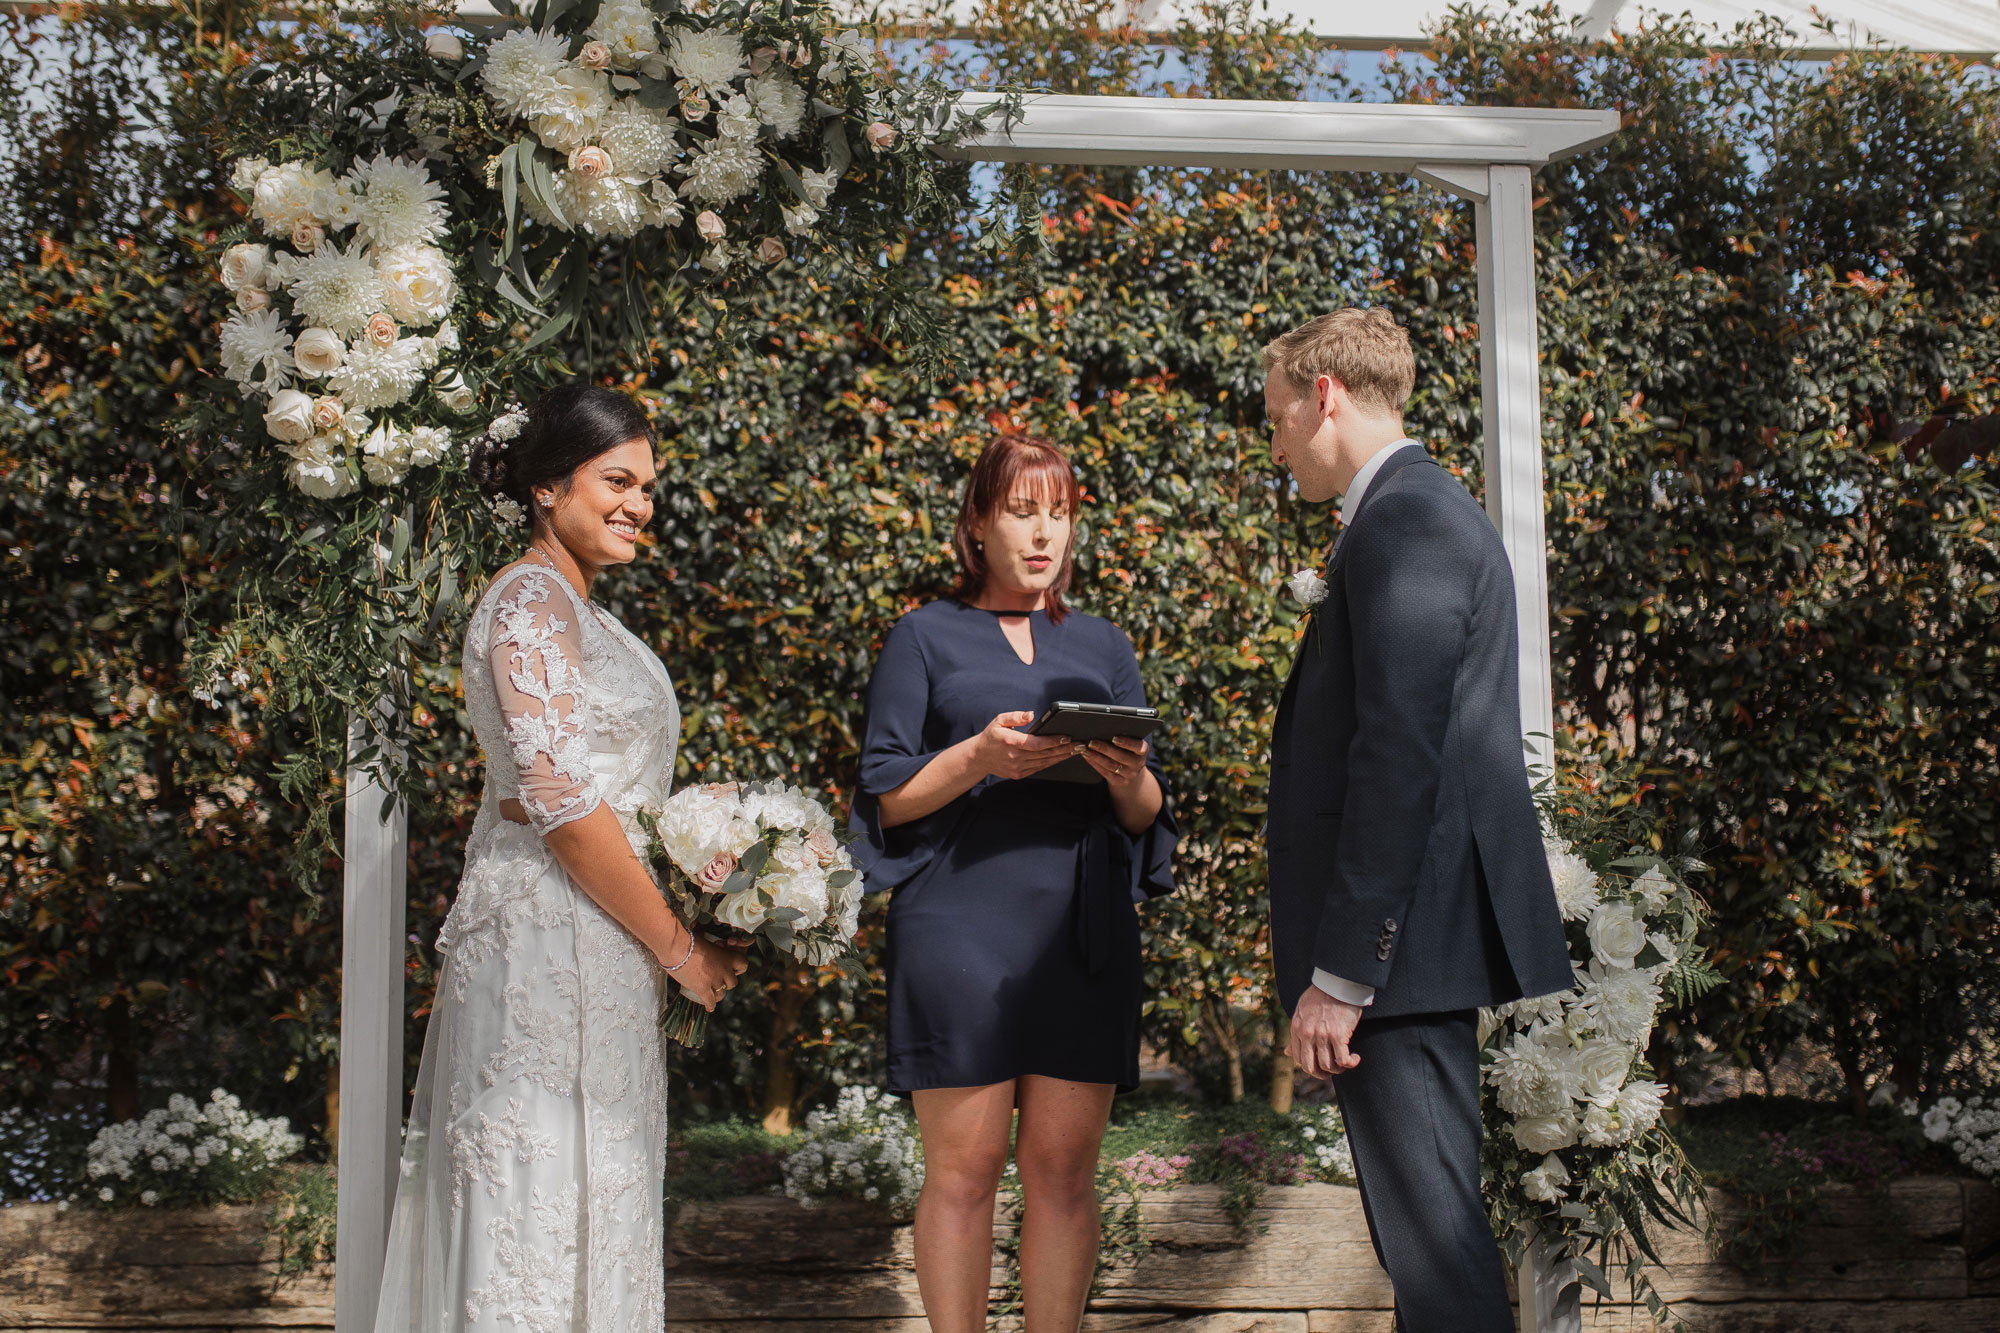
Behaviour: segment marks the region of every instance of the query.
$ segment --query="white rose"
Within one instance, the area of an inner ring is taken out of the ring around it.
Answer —
[[[295,389],[283,389],[273,395],[263,418],[267,431],[275,438],[290,443],[305,440],[314,433],[314,403],[310,396]]]
[[[585,43],[577,57],[579,63],[589,70],[600,71],[610,68],[612,60],[611,48],[603,41],[594,40]]]
[[[236,291],[235,304],[239,310],[247,314],[267,309],[271,303],[270,295],[259,287],[244,287]]]
[[[271,259],[270,246],[262,244],[242,243],[230,247],[224,254],[220,267],[220,281],[229,291],[236,292],[249,288],[261,289],[265,287]]]
[[[316,251],[325,238],[325,231],[317,222],[302,221],[293,228],[290,237],[291,243],[295,249],[303,253],[311,253]]]
[[[454,325],[448,322],[441,325],[435,333],[434,338],[436,345],[441,351],[454,352],[460,349],[460,338]]]
[[[455,279],[448,257],[440,250],[430,246],[406,246],[384,252],[376,258],[376,269],[382,281],[385,301],[396,320],[405,325],[427,324],[442,318],[448,312],[456,293]]]
[[[251,212],[267,233],[274,236],[289,236],[300,223],[321,220],[315,216],[315,193],[331,186],[334,178],[330,172],[310,170],[299,162],[287,162],[272,168],[261,175],[254,188]]]
[[[1594,1100],[1607,1099],[1614,1095],[1624,1084],[1632,1063],[1634,1048],[1623,1042],[1605,1038],[1586,1041],[1578,1057],[1584,1095]]]
[[[1630,969],[1646,942],[1645,922],[1637,907],[1630,903],[1599,904],[1589,920],[1587,932],[1595,957],[1607,965]]]
[[[233,167],[231,178],[232,188],[243,194],[249,194],[253,192],[257,181],[269,167],[268,160],[260,157],[250,157],[237,160]]]
[[[736,930],[752,934],[765,922],[765,910],[752,889],[739,892],[720,896],[716,903],[716,916],[718,920]]]
[[[346,413],[343,405],[337,397],[323,396],[314,401],[313,423],[320,432],[332,432],[338,430],[344,421]]]
[[[455,63],[463,59],[465,54],[463,43],[457,36],[443,30],[433,30],[426,34],[425,45],[427,53],[435,60]]]
[[[897,132],[894,127],[884,122],[877,121],[868,125],[864,132],[866,140],[871,149],[880,152],[893,147],[897,137]]]
[[[329,329],[315,327],[303,330],[294,341],[292,353],[297,368],[301,374],[310,377],[319,377],[329,374],[343,363],[346,349],[344,341]]]
[[[1570,1184],[1571,1177],[1561,1160],[1551,1151],[1539,1166],[1523,1174],[1522,1183],[1524,1192],[1531,1200],[1547,1203],[1559,1202],[1564,1196],[1563,1186]]]
[[[1307,607],[1317,606],[1326,597],[1329,586],[1327,582],[1316,570],[1303,569],[1296,572],[1286,584],[1294,597]]]
[[[476,397],[459,372],[450,371],[436,382],[435,391],[445,407],[454,413],[467,413],[476,405]]]
[[[1577,1117],[1572,1110],[1564,1110],[1553,1114],[1522,1117],[1513,1122],[1512,1132],[1518,1146],[1530,1153],[1550,1153],[1576,1145],[1578,1129]]]
[[[711,243],[721,240],[725,233],[725,224],[713,210],[704,210],[696,219],[696,230],[702,239]]]

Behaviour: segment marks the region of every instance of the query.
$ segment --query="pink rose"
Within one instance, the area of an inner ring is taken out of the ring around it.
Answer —
[[[398,337],[398,327],[394,319],[385,312],[378,312],[369,319],[366,328],[366,335],[370,343],[378,347],[386,348],[394,344]]]
[[[340,426],[345,418],[345,407],[337,396],[323,396],[314,401],[312,415],[313,423],[317,429],[324,432],[334,430]]]
[[[895,128],[884,122],[876,121],[866,127],[865,136],[870,147],[878,152],[886,150],[894,145],[897,135]]]
[[[757,251],[758,257],[766,263],[773,265],[783,262],[787,256],[784,245],[774,237],[766,237],[759,244]]]
[[[607,151],[598,146],[584,146],[573,151],[569,157],[569,168],[590,181],[610,175],[613,169],[613,161]]]
[[[579,63],[591,70],[600,71],[609,69],[613,57],[610,47],[602,41],[594,40],[586,43],[581,49],[578,56]]]
[[[690,122],[706,119],[711,113],[711,105],[705,97],[696,95],[685,98],[681,105],[683,117]]]
[[[805,846],[817,859],[818,863],[822,869],[829,868],[836,863],[840,849],[838,841],[831,830],[823,827],[819,827],[812,830],[805,838]]]
[[[696,876],[696,882],[703,891],[713,893],[721,892],[725,883],[738,867],[738,858],[731,853],[723,852],[714,857]]]
[[[726,232],[725,224],[713,210],[704,210],[696,219],[696,230],[703,240],[712,243],[720,241]]]
[[[316,223],[308,221],[300,223],[293,228],[290,239],[293,247],[302,253],[313,253],[318,249],[325,236],[324,230]]]
[[[761,76],[770,70],[779,54],[776,49],[771,47],[761,47],[750,56],[749,67],[752,75]]]
[[[242,288],[237,291],[235,301],[240,311],[247,314],[267,309],[270,305],[270,297],[266,291],[256,288]]]
[[[787,63],[795,68],[802,68],[809,64],[812,58],[810,43],[788,41],[783,44],[783,54]]]

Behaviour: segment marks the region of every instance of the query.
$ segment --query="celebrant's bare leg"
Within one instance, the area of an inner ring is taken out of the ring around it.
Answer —
[[[1115,1090],[1110,1084],[1083,1083],[1028,1075],[1019,1080],[1020,1121],[1015,1154],[1023,1189],[1020,1249],[1025,1333],[1076,1333],[1082,1319],[1098,1257],[1100,1238],[1100,1206],[1095,1182],[1099,1153]]]
[[[995,1199],[1007,1158],[1014,1109],[1015,1083],[1009,1082],[977,1087],[918,1090],[912,1096],[922,1141],[926,1177],[915,1212],[914,1245],[918,1284],[930,1327],[937,1333],[983,1333],[992,1266]]]

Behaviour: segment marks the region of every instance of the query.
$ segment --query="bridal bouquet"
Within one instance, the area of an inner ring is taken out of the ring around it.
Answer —
[[[835,961],[850,951],[859,923],[862,883],[830,813],[803,790],[783,785],[718,783],[682,788],[646,823],[652,836],[652,860],[674,908],[691,929],[718,928],[750,937],[753,953],[817,966]],[[677,991],[661,1019],[668,1036],[683,1045],[699,1046],[706,1029],[706,1012],[684,992]]]

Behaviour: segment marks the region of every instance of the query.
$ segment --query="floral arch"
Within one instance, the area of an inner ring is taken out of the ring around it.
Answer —
[[[338,1324],[343,1333],[371,1325],[400,1125],[404,771],[397,752],[400,664],[441,647],[467,581],[496,554],[518,514],[491,513],[465,482],[469,441],[507,423],[515,389],[560,372],[559,347],[607,341],[646,346],[652,308],[687,310],[722,337],[737,295],[778,273],[835,285],[879,325],[936,345],[942,312],[883,262],[911,225],[971,208],[964,163],[1145,164],[1413,174],[1471,201],[1476,214],[1487,505],[1514,565],[1520,622],[1522,719],[1532,763],[1549,764],[1552,723],[1531,207],[1534,170],[1612,138],[1619,119],[1607,111],[1048,96],[966,91],[923,76],[892,78],[874,47],[821,3],[764,0],[710,13],[667,0],[539,0],[528,13],[496,0],[501,22],[466,37],[440,28],[438,13],[389,8],[367,29],[328,29],[322,57],[302,66],[246,70],[266,117],[233,146],[232,182],[247,201],[250,224],[217,238],[218,273],[239,307],[221,329],[218,389],[178,424],[184,439],[226,462],[240,547],[252,554],[237,619],[199,648],[196,677],[215,689],[254,659],[286,698],[333,700],[350,722],[297,761],[300,792],[330,756],[347,766],[341,1080]],[[1571,1276],[1528,1267],[1540,1327]],[[1003,198],[993,231],[1006,244],[1028,211]]]

